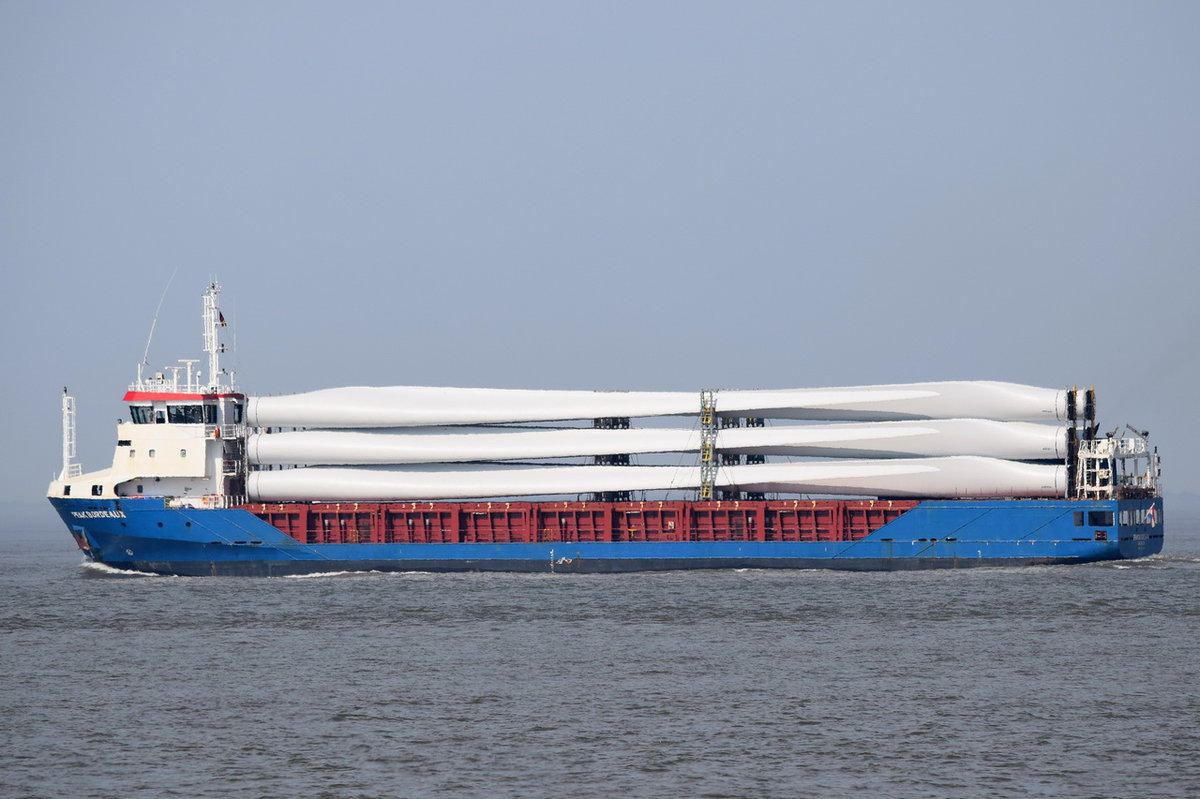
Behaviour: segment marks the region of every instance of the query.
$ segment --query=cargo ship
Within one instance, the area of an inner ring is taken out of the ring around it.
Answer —
[[[395,386],[341,387],[283,396],[245,395],[221,364],[224,321],[215,280],[202,295],[203,359],[187,359],[147,376],[144,359],[125,395],[129,419],[119,422],[112,466],[87,473],[76,460],[75,400],[63,389],[63,467],[47,496],[87,559],[121,570],[187,576],[274,576],[350,571],[436,571],[607,572],[734,568],[882,570],[1079,563],[1150,556],[1163,547],[1159,457],[1145,432],[1128,426],[1101,435],[1094,388],[1048,389],[986,380],[771,390],[698,390],[694,392],[568,391]]]

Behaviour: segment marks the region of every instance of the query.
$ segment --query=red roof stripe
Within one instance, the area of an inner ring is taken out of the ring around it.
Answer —
[[[202,394],[155,392],[140,392],[128,391],[122,400],[127,402],[144,401],[171,401],[217,399],[224,398],[244,399],[244,395],[235,393],[231,394]]]

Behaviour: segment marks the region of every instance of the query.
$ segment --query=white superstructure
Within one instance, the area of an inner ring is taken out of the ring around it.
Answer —
[[[84,473],[70,459],[74,454],[74,401],[64,396],[64,471],[50,486],[51,496],[88,496],[107,499],[127,497],[163,497],[174,505],[205,507],[221,505],[244,496],[244,428],[242,421],[245,400],[219,362],[225,346],[220,343],[220,329],[226,325],[218,305],[220,286],[214,280],[203,294],[203,340],[208,372],[196,369],[199,359],[184,359],[146,378],[139,365],[138,376],[124,397],[130,408],[130,419],[117,425],[117,445],[110,468]]]

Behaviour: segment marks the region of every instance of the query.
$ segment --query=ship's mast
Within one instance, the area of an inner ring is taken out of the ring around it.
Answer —
[[[224,346],[219,343],[219,328],[225,326],[225,320],[218,307],[218,300],[221,289],[219,284],[213,279],[203,296],[203,323],[204,351],[208,357],[208,385],[214,390],[221,388],[222,376],[220,364],[220,355],[224,350]]]

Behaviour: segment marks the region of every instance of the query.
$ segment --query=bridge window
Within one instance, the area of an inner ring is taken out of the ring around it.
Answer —
[[[205,424],[215,425],[217,422],[217,409],[216,405],[205,405],[204,408]]]
[[[153,417],[152,406],[148,405],[132,405],[130,409],[132,421],[136,424],[149,424],[153,422]]]
[[[200,424],[204,423],[204,410],[202,405],[197,404],[195,405],[168,405],[167,410],[169,423],[176,424]]]
[[[1111,511],[1088,511],[1088,522],[1089,526],[1112,526],[1114,523],[1114,513]]]

